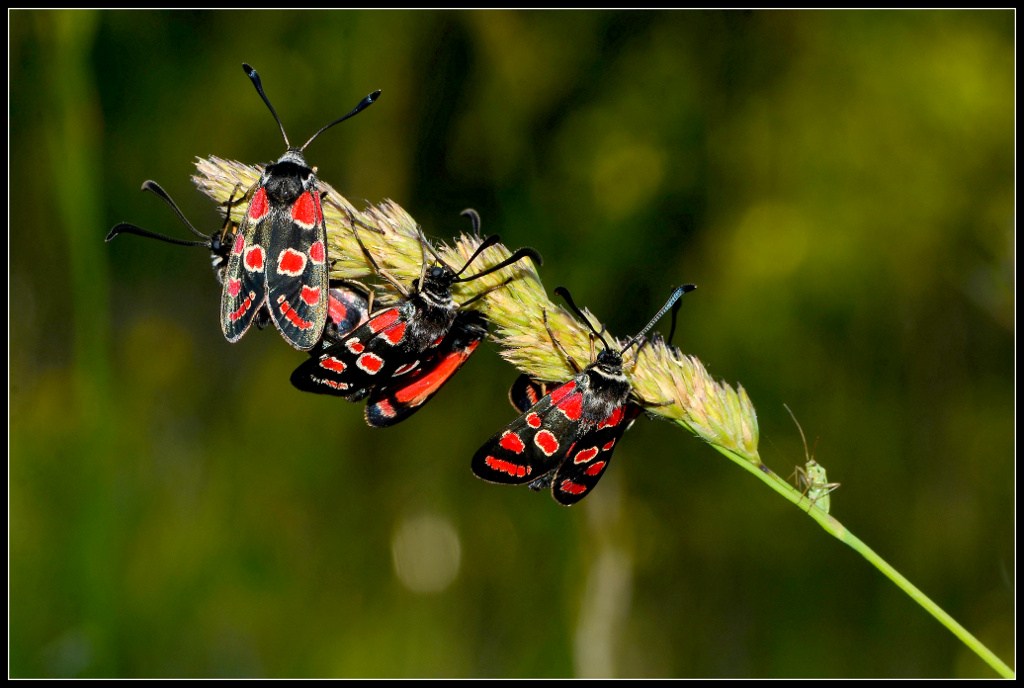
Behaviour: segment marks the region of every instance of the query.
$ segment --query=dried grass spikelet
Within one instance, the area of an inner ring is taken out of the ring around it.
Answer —
[[[494,326],[491,338],[503,347],[501,355],[517,368],[539,380],[561,382],[573,377],[573,369],[551,340],[544,318],[564,351],[582,366],[590,362],[593,345],[589,328],[549,298],[531,261],[525,259],[480,279],[453,284],[453,295],[462,304],[483,294],[468,307],[484,313]],[[737,453],[753,463],[760,463],[757,451],[758,433],[756,413],[744,389],[713,380],[699,360],[665,344],[659,337],[653,337],[642,349],[636,362],[632,353],[625,354],[625,371],[631,378],[637,396],[653,405],[649,413],[680,422],[706,441]],[[361,211],[321,179],[320,189],[326,196],[323,202],[332,278],[381,282],[357,244],[352,225],[380,268],[408,286],[421,275],[422,251],[418,224],[403,208],[389,200]],[[215,157],[197,160],[196,186],[220,204],[256,183],[263,169]],[[451,247],[443,243],[435,249],[449,265],[458,271],[481,243],[481,238],[463,233]],[[467,272],[469,276],[497,264],[512,254],[504,245],[498,243],[484,250]],[[231,207],[232,221],[241,222],[247,203]],[[385,282],[376,286],[383,295],[394,295],[394,289]],[[609,344],[621,348],[624,343],[606,334]],[[599,320],[586,310],[586,315],[600,329]]]

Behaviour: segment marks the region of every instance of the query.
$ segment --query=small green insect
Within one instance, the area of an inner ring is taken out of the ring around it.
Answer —
[[[837,482],[827,482],[826,470],[813,459],[809,459],[803,467],[797,466],[794,474],[797,478],[798,487],[810,500],[811,506],[816,506],[826,513],[829,513],[830,505],[829,493],[841,485]]]
[[[841,485],[837,482],[828,482],[827,475],[825,468],[815,461],[812,454],[808,452],[806,439],[801,426],[788,406],[783,405],[790,414],[799,430],[804,444],[806,461],[805,466],[797,466],[789,479],[796,479],[796,488],[801,490],[801,494],[809,498],[811,507],[816,506],[827,514],[830,509],[830,493]]]

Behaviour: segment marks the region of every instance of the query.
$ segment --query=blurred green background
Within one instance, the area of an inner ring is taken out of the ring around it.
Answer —
[[[515,416],[504,395],[515,374],[488,345],[423,411],[393,430],[369,429],[358,406],[293,390],[287,376],[304,358],[271,329],[228,345],[217,326],[219,293],[205,253],[129,236],[104,245],[103,235],[119,220],[186,237],[170,211],[139,186],[157,179],[205,232],[220,225],[213,205],[189,182],[195,156],[217,155],[257,164],[284,152],[276,126],[239,66],[253,63],[293,140],[302,141],[374,88],[384,93],[372,110],[322,136],[306,152],[322,178],[353,199],[395,199],[438,239],[469,228],[458,212],[472,205],[509,246],[532,245],[543,254],[546,286],[565,285],[622,337],[638,331],[677,283],[696,282],[701,289],[686,297],[676,342],[719,378],[745,386],[758,410],[763,461],[784,477],[805,460],[799,434],[781,404],[792,407],[833,481],[832,513],[1013,666],[1014,662],[1014,14],[1006,12],[440,12],[10,12],[10,262],[9,667],[13,676],[994,676],[993,672],[882,575],[789,504],[679,427],[638,421],[595,494],[573,509],[560,508],[546,495],[483,483],[470,473],[468,460],[485,439]]]

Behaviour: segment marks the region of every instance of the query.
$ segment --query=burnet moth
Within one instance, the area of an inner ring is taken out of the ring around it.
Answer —
[[[225,338],[234,343],[246,333],[256,315],[265,305],[273,322],[287,341],[297,349],[310,350],[321,340],[328,314],[329,300],[326,229],[315,170],[307,164],[302,151],[325,130],[357,114],[373,103],[380,94],[379,90],[367,96],[350,112],[320,129],[300,148],[292,148],[283,126],[263,89],[259,75],[251,66],[243,63],[243,68],[279,125],[288,150],[275,162],[267,165],[259,180],[245,195],[249,203],[228,258],[221,301],[221,323]]]
[[[590,494],[606,470],[617,442],[646,406],[658,405],[638,398],[623,370],[623,357],[685,293],[694,289],[695,285],[685,285],[675,289],[668,301],[643,330],[619,350],[612,348],[575,304],[565,287],[555,289],[604,344],[604,348],[582,371],[572,358],[563,353],[577,375],[563,384],[539,382],[522,375],[510,389],[510,400],[523,414],[488,440],[474,456],[471,465],[475,475],[490,482],[515,485],[528,484],[532,490],[551,488],[553,498],[562,505],[571,506]],[[554,333],[550,333],[554,343],[561,350]]]
[[[514,381],[509,391],[509,399],[513,407],[523,414],[536,404],[552,390],[562,385],[556,382],[538,380],[524,373]],[[676,328],[677,314],[682,303],[681,299],[675,302],[671,309],[671,325],[667,343],[674,351],[679,352],[671,343],[674,332]],[[660,332],[655,332],[650,339],[664,341]],[[641,344],[641,349],[646,343],[645,339]]]
[[[386,427],[402,421],[424,405],[461,367],[486,335],[487,323],[483,316],[474,312],[460,310],[463,305],[453,301],[451,288],[454,283],[474,280],[529,257],[539,266],[542,262],[538,252],[524,247],[497,265],[468,277],[461,276],[479,254],[499,240],[496,235],[485,239],[461,269],[456,271],[444,262],[421,235],[421,245],[432,252],[439,264],[428,268],[424,253],[420,279],[414,280],[411,291],[378,268],[372,256],[362,247],[370,264],[402,294],[398,301],[373,312],[367,322],[298,367],[291,376],[292,383],[298,390],[340,396],[349,401],[368,399],[365,416],[372,427]],[[479,223],[473,212],[474,224]]]

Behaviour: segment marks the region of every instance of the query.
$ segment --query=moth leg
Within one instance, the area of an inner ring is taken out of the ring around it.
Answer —
[[[359,219],[354,217],[353,212],[347,208],[345,209],[348,214],[350,218],[350,222],[358,224],[365,229],[372,232],[382,235],[382,236],[386,234],[382,229],[368,225]]]
[[[367,260],[376,273],[389,282],[394,288],[400,292],[403,297],[408,298],[409,294],[403,285],[387,271],[380,268],[376,261],[365,246],[362,241],[356,229],[356,220],[350,211],[349,214],[350,224],[354,236],[362,251]]]
[[[676,403],[674,400],[667,400],[659,402],[651,402],[638,397],[635,402],[645,409],[652,408],[658,408],[670,406]]]
[[[241,187],[240,181],[235,186],[228,200],[223,204],[225,208],[225,220],[220,232],[220,242],[223,243],[228,234],[228,228],[233,224],[237,224],[232,221],[231,216],[231,210],[233,206],[241,204],[244,200],[244,195],[235,201],[235,195]]]
[[[558,341],[555,336],[549,325],[547,316],[546,309],[542,309],[544,325],[553,344],[566,360],[572,368],[575,374],[579,374],[582,370],[575,361],[562,346]]]
[[[455,272],[452,268],[445,263],[433,247],[426,239],[421,226],[417,225],[417,230],[419,235],[421,247],[421,263],[424,267],[424,272],[421,276],[421,281],[425,271],[426,255],[423,248],[425,248],[430,251],[436,261],[451,271]]]

